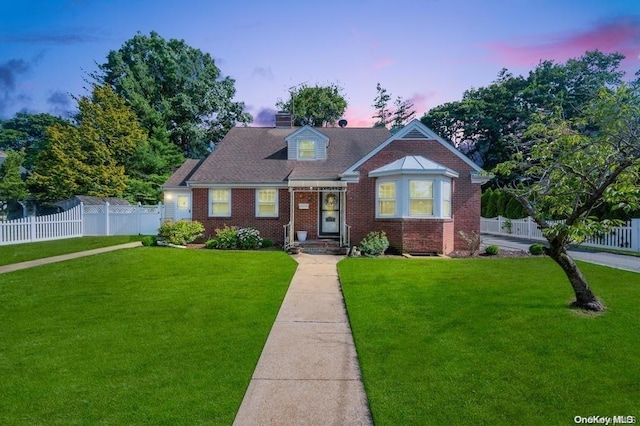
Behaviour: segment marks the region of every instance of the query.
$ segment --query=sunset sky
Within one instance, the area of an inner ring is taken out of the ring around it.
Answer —
[[[278,100],[289,96],[289,88],[305,83],[309,85],[336,83],[342,87],[349,106],[345,115],[350,127],[371,126],[376,85],[379,81],[394,98],[400,96],[414,103],[419,117],[434,106],[461,98],[464,90],[490,84],[502,68],[524,76],[543,59],[561,61],[580,56],[587,50],[619,51],[628,57],[623,64],[629,78],[640,68],[640,0],[423,0],[365,1],[325,0],[321,2],[292,1],[166,0],[53,0],[19,1],[1,0],[0,31],[0,118],[10,118],[18,111],[41,112],[63,115],[75,110],[77,104],[69,95],[85,95],[86,75],[106,60],[109,51],[118,49],[137,32],[147,34],[154,30],[166,39],[175,38],[212,55],[222,73],[236,80],[236,100],[243,101],[255,120],[254,125],[269,125]]]

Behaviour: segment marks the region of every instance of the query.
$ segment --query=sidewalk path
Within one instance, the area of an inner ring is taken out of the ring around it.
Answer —
[[[633,256],[587,250],[578,248],[579,249],[572,249],[568,251],[572,258],[582,261],[634,272],[640,272],[640,258]],[[482,242],[484,246],[492,244],[496,245],[506,250],[517,250],[528,251],[529,246],[535,241],[513,238],[482,234]]]
[[[336,265],[341,256],[299,254],[295,258],[299,264],[262,353],[234,423],[238,426],[265,425],[372,425],[371,417],[361,377],[353,339],[338,279]]]
[[[141,246],[141,242],[133,242],[122,244],[73,253],[39,259],[18,263],[0,266],[0,274],[29,268],[46,264],[58,262],[107,252],[121,249],[137,247]]]

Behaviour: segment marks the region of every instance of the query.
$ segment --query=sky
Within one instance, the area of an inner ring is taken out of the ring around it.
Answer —
[[[626,56],[623,67],[630,79],[640,67],[640,0],[417,0],[369,1],[325,0],[318,2],[279,0],[264,1],[246,0],[34,0],[28,1],[0,0],[0,118],[7,119],[21,111],[66,116],[77,109],[73,96],[88,95],[88,74],[105,62],[109,51],[117,50],[138,32],[148,35],[153,30],[166,39],[182,39],[189,45],[211,55],[223,74],[235,79],[236,101],[245,102],[245,109],[254,116],[254,125],[272,125],[276,101],[288,98],[290,89],[304,85],[339,85],[348,104],[345,114],[349,127],[370,127],[373,123],[376,84],[380,83],[394,99],[398,97],[413,102],[419,119],[429,109],[447,102],[460,100],[465,90],[489,85],[504,67],[516,75],[526,75],[542,60],[565,61],[596,49],[606,52],[621,52]]]

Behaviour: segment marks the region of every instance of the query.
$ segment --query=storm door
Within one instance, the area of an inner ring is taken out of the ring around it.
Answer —
[[[339,237],[340,217],[340,196],[339,192],[326,191],[324,192],[320,192],[320,200],[319,204],[320,208],[320,235],[327,237]]]

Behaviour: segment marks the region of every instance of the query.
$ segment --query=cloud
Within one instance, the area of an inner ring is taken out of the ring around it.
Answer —
[[[31,67],[29,63],[22,59],[12,59],[0,65],[0,115],[4,112],[6,108],[22,96],[16,94],[16,84],[19,77],[25,75],[30,71]]]
[[[71,97],[68,93],[61,91],[54,91],[47,99],[47,104],[50,104],[52,114],[64,117],[69,115],[70,111],[72,111],[72,106]]]
[[[353,128],[366,127],[372,127],[375,120],[371,117],[372,111],[366,112],[354,107],[348,107],[344,113],[344,117],[348,122],[347,127]]]
[[[430,109],[428,105],[431,100],[435,97],[435,92],[429,92],[425,94],[421,93],[415,93],[407,99],[409,102],[413,103],[416,114],[415,118],[419,118],[426,112]]]
[[[636,17],[628,17],[599,22],[587,30],[581,32],[553,34],[540,36],[535,42],[524,40],[520,42],[506,42],[498,41],[489,43],[484,46],[494,53],[497,59],[503,62],[505,66],[534,66],[542,60],[552,60],[561,61],[580,56],[589,50],[599,50],[606,53],[619,52],[625,55],[628,60],[637,60],[640,50],[640,19]]]
[[[274,80],[274,76],[272,71],[270,67],[263,67],[257,66],[252,70],[251,74],[251,78],[258,77],[263,78],[269,81],[273,81]]]
[[[271,127],[275,125],[275,117],[276,111],[275,109],[266,107],[267,108],[261,108],[258,112],[254,117],[253,125],[259,127]]]

